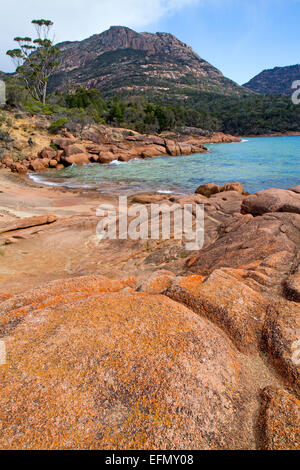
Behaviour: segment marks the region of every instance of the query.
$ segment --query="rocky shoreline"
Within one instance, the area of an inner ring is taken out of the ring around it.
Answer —
[[[220,188],[213,184],[198,188],[197,194],[183,195],[141,194],[131,197],[130,204],[141,203],[148,209],[150,202],[205,204],[205,244],[201,251],[186,252],[183,240],[108,240],[98,243],[94,235],[99,218],[95,214],[99,203],[118,204],[117,197],[28,185],[24,178],[2,169],[0,176],[0,340],[6,342],[7,364],[0,366],[1,391],[0,402],[6,413],[1,423],[0,443],[1,449],[179,449],[298,449],[299,372],[297,346],[299,341],[300,297],[300,188],[270,189],[246,196],[240,183],[232,183]]]
[[[251,138],[264,137],[295,137],[300,136],[300,132],[296,131],[288,131],[284,132],[281,132],[257,135],[248,135],[244,137],[247,137]]]
[[[116,160],[124,162],[137,158],[145,159],[160,156],[183,156],[198,153],[208,152],[204,144],[213,143],[241,142],[239,138],[221,133],[216,133],[208,135],[191,135],[168,133],[161,135],[145,135],[127,129],[110,127],[102,125],[94,125],[86,129],[82,133],[75,136],[66,131],[57,136],[52,136],[47,132],[48,121],[40,118],[14,118],[10,128],[10,136],[5,144],[1,149],[0,160],[0,168],[8,168],[13,172],[21,174],[44,171],[50,168],[62,169],[73,164],[80,165],[91,163],[97,163],[104,164]]]

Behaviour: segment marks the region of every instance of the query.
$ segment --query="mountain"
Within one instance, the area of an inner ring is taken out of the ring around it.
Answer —
[[[256,76],[243,86],[253,91],[264,94],[274,94],[278,95],[282,94],[287,95],[291,95],[293,91],[292,88],[292,83],[297,80],[300,80],[300,64],[295,65],[283,67],[276,67],[273,69],[265,70]]]
[[[193,49],[180,41],[173,35],[165,33],[138,33],[126,27],[114,26],[108,30],[81,41],[67,42],[58,44],[62,53],[61,64],[59,70],[51,80],[50,85],[51,89],[71,87],[71,89],[82,87],[99,89],[106,97],[116,92],[120,94],[138,94],[146,92],[154,94],[168,94],[183,99],[198,91],[213,92],[228,95],[242,95],[250,93],[229,79],[224,77],[221,72],[197,55]]]

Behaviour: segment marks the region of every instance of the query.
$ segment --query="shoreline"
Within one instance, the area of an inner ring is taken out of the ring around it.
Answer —
[[[254,135],[240,136],[240,138],[252,138],[269,137],[296,137],[300,136],[300,130],[299,132],[295,131],[296,132],[292,131],[291,132],[277,133],[268,134]]]
[[[0,295],[19,293],[48,281],[94,273],[99,273],[112,279],[124,279],[124,268],[128,276],[134,276],[141,281],[145,279],[157,268],[175,270],[178,274],[190,271],[187,264],[187,254],[180,240],[169,239],[165,241],[155,240],[107,240],[98,245],[96,238],[96,228],[99,221],[97,210],[100,204],[111,204],[118,208],[120,192],[116,191],[106,194],[87,189],[46,186],[32,181],[25,175],[12,174],[9,170],[1,170],[0,175],[0,229],[11,226],[25,219],[48,216],[53,219],[53,223],[25,228],[0,234]],[[222,188],[214,184],[201,185],[194,193],[185,194],[149,192],[132,193],[128,198],[128,207],[135,203],[148,205],[154,203],[204,204],[205,214],[205,248],[216,241],[226,226],[232,224],[238,231],[239,221],[251,221],[253,216],[242,214],[241,207],[244,199],[254,197],[245,193],[241,183],[231,183]],[[263,192],[281,195],[290,194],[289,190],[271,189]],[[267,217],[266,221],[272,225],[272,218]],[[237,265],[243,265],[242,258]],[[296,218],[300,216],[296,214],[290,215]],[[203,191],[205,185],[208,191]],[[148,258],[154,259],[149,263]]]
[[[150,166],[150,169],[148,172],[146,160],[142,165],[142,172],[146,171],[144,182],[135,179],[136,173],[135,166],[131,169],[126,170],[126,164],[139,159],[133,159],[128,162],[119,162],[125,165],[116,171],[120,178],[120,181],[114,177],[113,169],[109,170],[110,164],[106,164],[108,175],[112,175],[112,179],[105,179],[105,170],[103,175],[102,169],[96,170],[98,166],[91,165],[91,169],[86,171],[96,175],[85,181],[84,178],[85,170],[82,171],[68,172],[68,176],[64,177],[55,172],[54,180],[51,180],[51,171],[47,180],[47,172],[32,173],[27,176],[31,181],[37,180],[36,184],[49,187],[62,188],[75,191],[87,191],[105,195],[112,194],[116,195],[123,194],[131,195],[145,193],[172,194],[189,194],[195,190],[197,183],[193,186],[185,183],[180,184],[178,178],[172,181],[166,182],[168,191],[164,191],[165,187],[163,183],[155,183],[155,179],[151,180],[151,168],[160,168],[164,171],[165,166],[171,165],[171,168],[180,168],[184,163],[189,168],[188,160],[183,161],[178,160],[182,156],[176,156],[176,161],[172,162],[169,155],[160,155],[155,158],[163,159],[168,156],[169,164],[159,163]],[[296,178],[287,185],[279,179],[273,187],[277,187],[283,189],[287,189],[294,184],[298,184],[300,182]],[[250,185],[249,189],[245,189],[250,193],[265,189],[272,185],[271,181],[269,186],[263,185],[251,185],[251,181],[248,181]],[[232,176],[231,181],[243,181],[243,185],[247,185],[247,180],[242,178],[237,169]],[[210,177],[204,180],[200,178],[199,183],[203,184],[218,181]],[[218,151],[208,147],[207,157],[219,152]],[[219,184],[225,184],[227,181],[220,177]],[[201,161],[206,161],[206,156],[199,155]],[[242,143],[246,136],[242,136],[237,143]],[[129,173],[129,179],[125,181],[127,172]],[[150,170],[150,181],[146,178]],[[190,154],[185,157],[192,157],[194,154]],[[118,163],[115,159],[112,163]],[[80,168],[80,166],[74,165],[74,167]],[[137,166],[137,171],[139,171],[139,166]],[[277,137],[286,137],[279,135]],[[224,142],[227,143],[235,143],[233,142]],[[230,149],[228,154],[231,155]],[[75,180],[78,176],[78,181]],[[226,151],[224,146],[224,153]],[[243,151],[241,146],[241,153]],[[200,170],[200,177],[202,176]],[[275,137],[270,135],[269,137]],[[73,185],[78,187],[72,187]]]
[[[115,160],[126,162],[137,158],[146,159],[161,156],[185,156],[197,153],[207,153],[205,145],[211,143],[240,142],[239,138],[221,133],[213,133],[209,135],[186,135],[167,132],[160,135],[142,134],[128,129],[111,127],[100,124],[89,126],[77,137],[63,129],[60,135],[48,133],[48,123],[41,123],[36,117],[26,118],[20,118],[10,115],[11,125],[7,130],[10,134],[10,139],[6,142],[0,163],[0,168],[10,168],[12,172],[24,174],[30,171],[37,172],[44,171],[50,168],[63,169],[73,164],[82,165],[90,163],[106,164]]]

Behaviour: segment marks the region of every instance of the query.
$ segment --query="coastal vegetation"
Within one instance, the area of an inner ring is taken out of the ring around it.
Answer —
[[[17,108],[32,114],[44,114],[50,116],[53,122],[52,130],[64,120],[65,127],[74,132],[74,127],[96,123],[102,123],[112,126],[128,128],[143,133],[160,133],[166,130],[177,130],[183,127],[194,128],[212,132],[222,132],[234,135],[259,135],[273,133],[300,131],[300,106],[294,105],[289,96],[277,95],[272,96],[254,95],[243,97],[237,97],[201,92],[190,97],[184,102],[169,102],[167,95],[164,100],[160,97],[145,93],[141,96],[131,95],[104,97],[99,90],[80,88],[72,92],[65,92],[57,91],[48,95],[46,103],[43,104],[33,99],[22,84],[21,79],[14,76],[7,79],[7,106],[13,108]]]

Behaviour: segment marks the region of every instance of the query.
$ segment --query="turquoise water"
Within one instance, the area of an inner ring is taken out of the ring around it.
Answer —
[[[233,181],[241,181],[244,185],[245,190],[252,192],[272,187],[287,188],[300,184],[300,136],[298,137],[288,137],[246,138],[241,143],[223,144],[213,144],[208,146],[210,153],[179,157],[160,157],[144,160],[136,159],[127,163],[115,162],[105,165],[93,164],[82,166],[73,166],[60,171],[52,170],[39,174],[32,174],[31,177],[37,181],[49,184],[74,188],[82,187],[95,189],[101,192],[107,193],[115,190],[125,193],[131,193],[151,191],[186,193],[194,192],[199,185],[211,182],[222,184]]]

